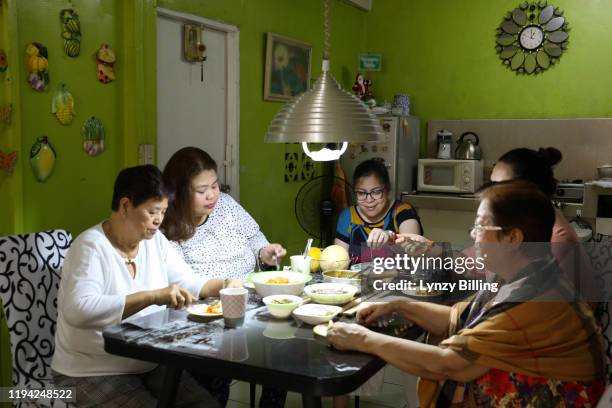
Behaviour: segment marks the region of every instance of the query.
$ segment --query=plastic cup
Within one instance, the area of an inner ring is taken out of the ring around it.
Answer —
[[[226,327],[237,327],[243,324],[246,311],[246,307],[248,299],[248,290],[244,288],[225,288],[220,291],[220,297],[222,306],[224,321]]]
[[[311,265],[312,257],[308,256],[304,257],[303,255],[294,255],[290,257],[292,270],[296,272],[300,272],[306,274],[311,274]]]

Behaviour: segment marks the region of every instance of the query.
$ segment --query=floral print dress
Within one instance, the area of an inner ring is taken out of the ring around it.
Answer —
[[[545,408],[560,407],[585,408],[594,407],[603,394],[605,387],[605,381],[581,382],[569,382],[540,377],[535,377],[514,373],[492,368],[489,372],[466,386],[465,406],[490,407],[515,407],[520,408],[524,407]]]

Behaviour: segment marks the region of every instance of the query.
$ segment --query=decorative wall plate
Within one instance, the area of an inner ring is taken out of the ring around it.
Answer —
[[[508,12],[497,30],[496,41],[496,49],[500,58],[507,67],[516,72],[530,74],[542,72],[557,62],[568,46],[568,24],[559,8],[552,5],[548,5],[546,1],[530,2],[525,1],[513,10]]]
[[[61,10],[60,15],[60,22],[62,30],[61,35],[64,41],[64,51],[68,57],[75,58],[79,55],[81,46],[81,34],[79,17],[77,12],[73,9],[70,8]]]
[[[48,52],[46,47],[40,43],[34,42],[27,45],[26,50],[26,66],[28,74],[27,77],[28,82],[33,90],[41,92],[45,90],[49,82],[49,75]]]
[[[98,118],[91,116],[83,122],[82,130],[84,151],[90,156],[97,156],[105,150],[105,129],[102,123]]]
[[[63,83],[60,83],[57,90],[54,95],[52,99],[52,103],[51,112],[56,115],[59,122],[63,125],[69,125],[72,121],[75,114],[74,99],[72,95],[68,90],[67,85]]]
[[[32,147],[30,153],[30,162],[34,175],[38,181],[43,182],[49,178],[54,169],[56,161],[56,152],[46,136],[43,136],[38,138]]]
[[[0,49],[0,72],[4,72],[7,70],[8,66],[8,60],[7,55],[4,49]]]
[[[10,174],[13,173],[17,158],[17,151],[8,152],[4,152],[0,151],[0,169],[5,171]]]

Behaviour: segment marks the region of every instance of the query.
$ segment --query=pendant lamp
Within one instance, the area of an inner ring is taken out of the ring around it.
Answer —
[[[323,161],[338,160],[345,151],[349,142],[379,142],[384,140],[384,134],[379,120],[372,114],[361,100],[352,94],[344,90],[334,78],[329,71],[330,62],[329,57],[329,0],[324,0],[324,48],[322,70],[320,75],[311,89],[297,96],[283,106],[271,122],[266,137],[266,143],[292,143],[301,142],[304,152],[315,161]],[[308,143],[342,143],[341,149],[333,150],[326,147],[318,151],[311,151],[308,147]]]

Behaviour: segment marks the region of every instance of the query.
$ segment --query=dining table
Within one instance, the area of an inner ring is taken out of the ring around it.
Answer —
[[[166,309],[133,319],[128,319],[117,325],[109,327],[103,333],[105,351],[112,354],[159,364],[167,367],[164,382],[164,389],[158,401],[158,407],[172,406],[176,396],[177,388],[183,370],[198,371],[212,376],[243,381],[269,387],[291,391],[301,394],[303,407],[322,407],[322,397],[346,394],[356,389],[384,367],[386,363],[376,356],[358,352],[339,351],[329,346],[325,339],[313,333],[313,327],[293,318],[281,320],[273,318],[256,294],[250,294],[244,321],[241,326],[232,328],[226,327],[222,318],[195,322],[185,310]],[[380,329],[392,334],[409,339],[417,339],[423,332],[418,326],[392,323]],[[385,293],[375,293],[369,296],[371,300],[383,298]],[[354,322],[354,316],[342,316],[339,321]]]

